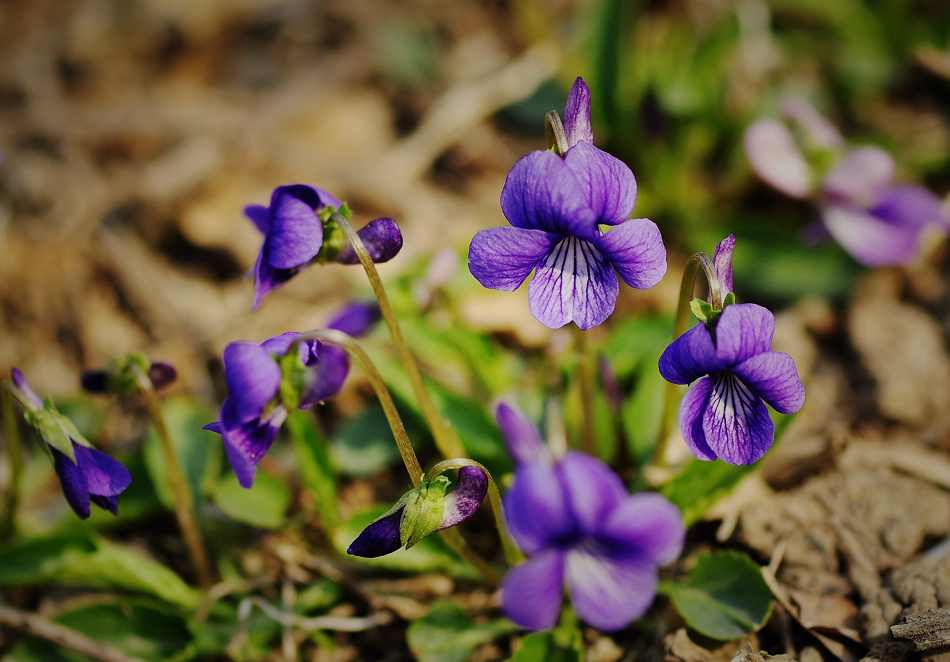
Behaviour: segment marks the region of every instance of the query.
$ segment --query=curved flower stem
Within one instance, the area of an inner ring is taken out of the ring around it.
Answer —
[[[713,261],[702,251],[691,256],[684,267],[673,333],[674,341],[689,329],[690,307],[697,275],[700,268],[704,271],[709,288],[710,302],[714,310],[722,310],[723,302],[719,279]],[[660,433],[651,463],[652,467],[663,468],[670,434],[675,425],[679,386],[668,382],[665,389]]]
[[[499,489],[491,474],[485,466],[478,462],[467,458],[456,458],[440,462],[433,466],[425,476],[425,480],[430,481],[445,471],[451,469],[458,469],[464,466],[472,466],[481,469],[488,478],[488,494],[503,550],[506,560],[509,564],[514,565],[523,561],[525,557],[512,538],[508,530]]]
[[[341,331],[333,329],[322,329],[302,334],[296,338],[298,343],[313,339],[342,347],[357,359],[375,391],[394,436],[399,451],[411,480],[413,487],[418,486],[423,474],[421,467],[390,393],[380,373],[367,354],[352,337]]]
[[[19,500],[20,484],[23,472],[23,463],[21,441],[13,404],[13,395],[8,389],[4,388],[0,397],[2,398],[0,416],[3,422],[3,429],[9,461],[10,473],[6,497],[0,515],[0,542],[4,542],[11,537],[15,528],[15,515]]]
[[[164,451],[166,466],[166,477],[175,502],[175,514],[199,584],[203,587],[211,586],[214,582],[214,572],[194,514],[194,498],[184,474],[165,422],[160,400],[148,375],[135,363],[130,363],[136,379],[136,384],[144,399],[146,407]]]
[[[437,447],[444,457],[451,458],[465,455],[465,451],[457,437],[435,406],[426,388],[418,366],[404,338],[396,316],[384,288],[373,261],[359,236],[348,220],[335,211],[330,217],[342,229],[357,255],[366,273],[378,302],[383,317],[389,329],[396,352],[407,374],[412,388],[423,414],[431,429]]]
[[[591,346],[586,332],[575,325],[573,330],[575,335],[578,366],[578,376],[580,387],[582,415],[582,436],[581,449],[586,453],[593,456],[597,456],[596,443],[596,433],[594,420],[595,414],[595,381],[592,360]]]
[[[358,360],[371,383],[383,408],[397,443],[399,451],[410,477],[413,487],[418,486],[423,478],[422,469],[391,396],[380,373],[366,353],[350,335],[335,329],[323,329],[302,334],[296,338],[298,343],[313,339],[342,347]],[[453,551],[473,565],[488,583],[497,586],[501,578],[498,571],[469,547],[456,529],[443,529],[440,534]],[[489,474],[490,485],[494,484]]]

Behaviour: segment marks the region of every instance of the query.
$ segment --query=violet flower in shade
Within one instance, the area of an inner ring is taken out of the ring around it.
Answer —
[[[298,332],[287,332],[260,343],[241,341],[230,343],[225,349],[223,358],[229,395],[222,405],[219,420],[203,427],[222,435],[226,453],[241,486],[247,488],[252,487],[258,463],[274,442],[289,412],[295,409],[306,409],[336,395],[343,386],[349,370],[349,356],[343,348],[324,344],[314,340],[297,343]],[[365,304],[360,303],[342,310],[328,326],[357,337],[365,332],[376,319]],[[296,346],[296,357],[287,354]]]
[[[608,631],[619,630],[644,614],[652,603],[658,587],[658,567],[672,563],[680,555],[686,531],[679,510],[663,496],[653,493],[629,494],[619,477],[597,458],[572,450],[557,458],[542,441],[537,429],[522,413],[503,403],[496,408],[496,417],[517,463],[514,480],[504,499],[504,508],[512,535],[529,559],[508,572],[502,584],[504,612],[513,622],[530,629],[552,628],[558,621],[565,585],[577,616],[595,628]]]
[[[798,130],[799,142],[787,124],[775,119],[761,119],[748,126],[744,138],[744,146],[753,169],[763,181],[790,197],[799,198],[815,197],[821,209],[821,218],[825,231],[859,262],[870,267],[909,264],[919,255],[923,236],[929,231],[946,234],[950,229],[950,220],[939,198],[923,187],[911,184],[893,184],[895,165],[891,155],[877,146],[864,146],[848,150],[836,129],[804,100],[790,97],[782,105],[782,116]]]
[[[528,288],[529,306],[534,317],[550,328],[559,328],[572,321],[584,330],[601,324],[613,311],[619,292],[618,274],[629,286],[644,290],[658,283],[666,272],[666,253],[658,227],[649,219],[630,219],[636,199],[637,185],[633,174],[623,162],[593,146],[590,119],[590,91],[579,77],[570,91],[564,118],[568,148],[563,157],[549,151],[534,151],[517,162],[509,173],[501,195],[501,208],[512,227],[488,228],[477,233],[471,242],[468,259],[471,273],[484,287],[506,291],[516,291],[532,271],[536,272]],[[614,226],[604,233],[600,226]]]
[[[487,494],[488,478],[483,469],[473,466],[464,466],[458,469],[458,480],[454,489],[446,494],[448,478],[440,476],[409,491],[389,510],[366,527],[347,550],[348,554],[366,558],[374,558],[394,552],[403,547],[410,548],[427,535],[456,525],[469,518],[478,508]]]
[[[253,309],[257,309],[265,296],[298,273],[302,268],[316,258],[324,246],[324,216],[329,217],[329,212],[340,208],[342,204],[336,197],[319,188],[301,184],[277,187],[273,192],[269,206],[251,205],[245,207],[244,212],[265,237],[254,268],[255,290]],[[358,231],[374,262],[384,262],[395,256],[402,247],[401,231],[392,219],[380,218],[369,223]],[[350,246],[341,244],[332,246],[325,258],[348,264],[359,262]]]
[[[111,361],[105,368],[98,370],[86,370],[81,376],[81,386],[86,392],[100,394],[113,393],[127,395],[139,392],[136,376],[133,366],[137,366],[148,378],[153,387],[157,390],[172,383],[177,378],[177,372],[172,364],[165,362],[151,362],[142,354],[135,353],[119,357]]]
[[[797,412],[804,404],[805,392],[793,359],[787,354],[770,350],[775,328],[774,317],[768,310],[755,304],[731,304],[716,319],[714,333],[704,324],[697,325],[678,338],[664,351],[659,360],[659,370],[664,379],[675,384],[691,384],[680,406],[680,428],[687,446],[699,460],[721,459],[733,465],[749,465],[762,458],[774,442],[774,425],[765,403],[784,415]]]
[[[105,453],[95,449],[79,432],[71,421],[57,411],[49,399],[44,403],[30,387],[20,370],[13,368],[12,373],[13,382],[27,409],[24,416],[45,443],[52,456],[56,473],[59,478],[65,498],[76,514],[82,519],[87,519],[91,513],[91,503],[114,514],[118,515],[118,496],[131,484],[131,475],[125,466]]]

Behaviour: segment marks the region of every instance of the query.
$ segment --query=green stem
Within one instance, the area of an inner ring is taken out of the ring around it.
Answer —
[[[392,307],[372,259],[359,236],[348,220],[335,211],[330,217],[342,229],[357,255],[365,271],[378,302],[383,317],[390,332],[396,352],[408,376],[411,386],[424,416],[430,427],[437,447],[442,455],[447,458],[463,456],[465,451],[457,437],[435,406],[425,386],[419,367],[404,338],[395,313]]]
[[[22,446],[13,403],[13,394],[7,389],[3,389],[0,415],[3,420],[3,427],[10,467],[10,475],[7,493],[0,516],[0,542],[7,541],[12,535],[15,529],[15,515],[19,500],[20,486],[23,470]]]
[[[302,334],[296,338],[298,342],[314,339],[344,348],[357,359],[371,383],[384,410],[388,422],[396,440],[399,451],[410,477],[413,487],[418,486],[423,478],[422,469],[391,396],[381,375],[368,355],[351,336],[341,331],[333,329],[323,329]],[[498,585],[501,580],[500,573],[468,546],[457,530],[450,528],[439,533],[452,550],[475,567],[486,581],[493,585]]]
[[[691,256],[684,267],[673,333],[674,341],[689,329],[690,309],[696,278],[700,267],[704,271],[709,288],[710,302],[714,310],[722,310],[722,294],[718,277],[713,261],[704,253],[700,252]],[[660,434],[655,448],[651,466],[657,468],[663,468],[670,435],[676,423],[677,407],[679,399],[680,385],[667,382],[665,390]]]
[[[485,474],[488,480],[488,496],[492,509],[506,561],[511,565],[519,564],[525,557],[512,538],[508,530],[499,489],[491,474],[486,467],[478,462],[467,458],[454,458],[456,459],[445,460],[432,467],[426,475],[425,479],[430,481],[445,471],[451,469],[457,469],[464,466],[473,466],[481,469]]]
[[[163,449],[166,463],[166,477],[175,502],[174,507],[176,517],[200,587],[208,587],[214,583],[214,574],[210,560],[195,518],[193,494],[186,479],[166,425],[160,400],[147,374],[138,365],[131,363],[138,388],[144,399],[145,404]]]
[[[586,332],[574,325],[574,331],[578,361],[578,377],[580,386],[582,414],[582,438],[581,447],[584,452],[596,457],[596,432],[594,420],[595,412],[595,382],[590,343]]]
[[[302,334],[296,338],[298,343],[313,339],[342,347],[357,359],[375,391],[394,436],[399,451],[411,480],[413,487],[418,486],[423,474],[420,464],[390,393],[380,373],[367,354],[352,337],[341,331],[333,329],[322,329]]]

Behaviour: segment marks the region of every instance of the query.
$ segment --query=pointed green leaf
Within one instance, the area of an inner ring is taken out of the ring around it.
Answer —
[[[336,468],[331,457],[329,445],[317,427],[313,417],[302,411],[298,410],[290,413],[285,424],[297,459],[298,467],[305,485],[311,492],[324,529],[331,532],[338,525],[339,517],[337,505],[336,476]]]
[[[412,652],[420,662],[466,662],[476,648],[516,629],[515,625],[505,619],[496,619],[483,623],[475,624],[462,607],[451,601],[446,600],[434,603],[428,615],[411,623],[407,630],[407,642]]]

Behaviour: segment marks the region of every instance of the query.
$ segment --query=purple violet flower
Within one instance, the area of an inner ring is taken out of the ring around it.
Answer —
[[[266,295],[291,278],[302,268],[317,257],[324,245],[324,225],[322,216],[333,210],[339,210],[342,204],[336,197],[319,188],[301,184],[276,187],[269,206],[251,205],[245,207],[244,213],[264,235],[264,240],[254,268],[255,294],[253,309],[257,309]],[[374,262],[385,262],[395,256],[402,247],[401,231],[391,218],[380,218],[370,222],[358,232]],[[353,264],[359,262],[349,244],[335,247],[326,258],[346,264]]]
[[[425,536],[458,524],[472,516],[486,496],[488,487],[487,475],[482,469],[472,466],[464,466],[458,469],[458,480],[454,489],[446,494],[448,479],[441,475],[428,483],[424,483],[408,492],[388,511],[372,522],[347,549],[348,554],[366,558],[374,558],[394,552],[403,547],[410,548]]]
[[[537,429],[522,413],[503,403],[496,408],[496,417],[517,463],[514,480],[503,501],[512,536],[530,558],[508,572],[502,584],[504,612],[516,624],[533,629],[552,628],[558,621],[565,584],[577,615],[594,628],[607,631],[619,630],[644,614],[652,603],[658,587],[658,567],[672,563],[680,555],[686,531],[679,510],[663,496],[653,493],[629,494],[619,477],[597,458],[572,450],[557,459],[543,442]]]
[[[25,415],[29,423],[46,444],[52,456],[55,470],[60,481],[65,498],[76,514],[83,520],[90,516],[92,503],[113,514],[118,515],[118,496],[131,484],[131,475],[125,466],[105,453],[95,449],[79,432],[71,421],[57,411],[49,399],[44,403],[30,387],[21,371],[13,367],[12,375],[13,382],[27,408]]]
[[[799,198],[816,197],[821,208],[821,219],[825,230],[858,261],[869,267],[909,264],[919,255],[922,237],[928,230],[946,234],[950,229],[950,220],[939,198],[923,187],[911,184],[893,185],[895,166],[890,154],[875,145],[846,150],[839,132],[807,102],[797,98],[788,98],[782,105],[782,116],[799,130],[800,143],[787,124],[775,119],[760,119],[750,125],[745,132],[744,145],[753,170],[766,183],[790,197]]]
[[[226,453],[241,486],[247,488],[252,487],[258,463],[274,442],[289,412],[295,409],[306,409],[334,396],[341,390],[349,371],[349,356],[344,348],[323,344],[315,339],[297,344],[298,332],[287,332],[260,343],[244,341],[232,342],[225,348],[223,359],[229,396],[222,405],[219,420],[203,427],[222,435]],[[355,336],[363,334],[376,319],[367,309],[366,304],[359,303],[344,308],[328,326]],[[297,345],[297,360],[288,360],[288,353]]]
[[[678,338],[664,351],[659,360],[659,370],[664,379],[675,384],[691,384],[680,405],[680,428],[686,444],[699,460],[721,459],[733,465],[749,465],[762,458],[774,442],[774,426],[765,402],[784,415],[797,412],[804,404],[805,392],[793,359],[788,354],[771,350],[775,326],[773,314],[763,307],[751,303],[727,305],[710,325],[698,324]],[[732,272],[731,259],[735,241],[733,234],[717,245],[714,262],[723,296],[732,291]]]
[[[615,271],[629,286],[646,290],[659,282],[667,270],[666,253],[658,227],[649,219],[630,219],[638,192],[634,175],[623,162],[593,146],[590,119],[590,91],[580,77],[571,89],[565,112],[565,126],[568,150],[562,156],[549,151],[535,151],[519,160],[508,174],[501,196],[501,208],[512,227],[489,228],[476,233],[469,248],[469,268],[474,277],[485,287],[506,291],[516,291],[532,271],[536,272],[528,288],[529,306],[534,317],[550,328],[559,328],[572,321],[584,330],[601,324],[613,311],[620,288]],[[614,226],[604,232],[600,226]]]
[[[86,370],[81,376],[81,388],[90,393],[103,394],[112,393],[128,395],[139,392],[133,365],[137,366],[145,373],[156,390],[168,385],[176,379],[177,375],[174,366],[166,362],[150,362],[144,355],[135,353],[119,357],[110,362],[105,368],[97,370]]]

